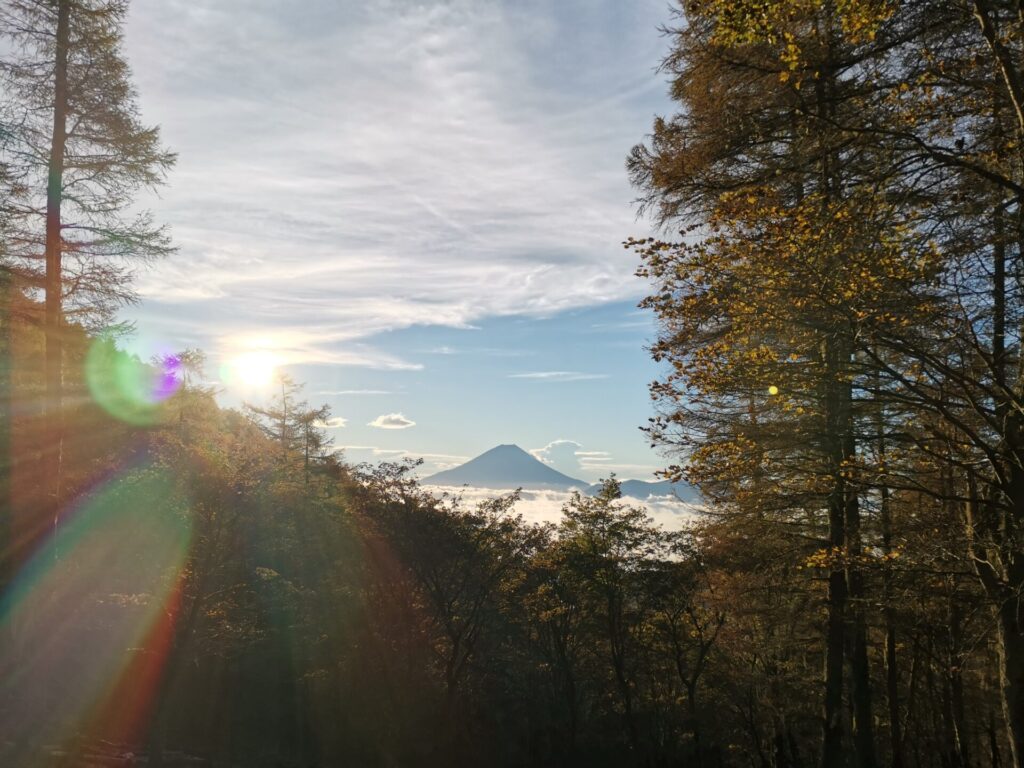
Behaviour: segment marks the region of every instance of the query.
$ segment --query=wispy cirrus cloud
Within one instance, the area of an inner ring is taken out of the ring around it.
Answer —
[[[646,130],[663,86],[650,70],[665,45],[655,28],[664,16],[664,0],[638,0],[625,12],[619,0],[568,0],[555,4],[468,0],[434,3],[310,0],[299,15],[270,0],[169,0],[133,4],[126,39],[147,120],[162,124],[165,141],[180,154],[168,188],[150,205],[172,228],[180,253],[138,278],[152,325],[187,324],[198,345],[214,350],[222,339],[255,328],[276,328],[310,337],[290,347],[288,362],[414,369],[415,365],[364,346],[375,333],[425,324],[467,328],[480,318],[495,315],[542,315],[641,295],[644,287],[632,277],[635,264],[618,243],[638,229],[621,160]]]
[[[575,455],[582,466],[586,467],[592,465],[597,465],[600,467],[606,463],[613,461],[613,458],[609,452],[601,451],[576,451]]]
[[[404,459],[418,459],[423,461],[423,465],[420,469],[420,475],[423,476],[454,467],[467,461],[470,457],[462,455],[420,451],[398,448],[385,448],[377,446],[361,445],[336,446],[335,450],[344,453],[347,460],[352,462],[367,461],[396,461]]]
[[[361,389],[350,389],[348,390],[325,390],[317,392],[318,395],[329,396],[370,396],[389,395],[394,393],[389,390]]]
[[[569,382],[604,379],[609,378],[608,374],[580,372],[578,371],[539,371],[537,372],[530,372],[510,374],[508,378],[550,382]]]

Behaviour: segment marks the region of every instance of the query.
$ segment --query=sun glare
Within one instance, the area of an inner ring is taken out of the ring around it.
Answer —
[[[233,385],[251,389],[262,389],[268,387],[272,382],[276,373],[279,360],[275,355],[267,351],[257,350],[238,355],[229,360],[225,367],[224,378],[226,383]]]

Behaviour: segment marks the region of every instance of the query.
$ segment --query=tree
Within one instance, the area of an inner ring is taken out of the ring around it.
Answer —
[[[851,713],[858,765],[876,764],[862,564],[864,491],[853,468],[865,466],[861,424],[872,394],[864,388],[863,345],[880,335],[926,319],[927,301],[916,289],[936,275],[939,258],[917,230],[914,209],[893,205],[879,190],[893,167],[892,158],[849,124],[889,123],[876,78],[887,52],[904,38],[888,24],[894,15],[885,3],[720,3],[688,8],[688,26],[678,31],[679,45],[665,62],[684,110],[670,121],[657,120],[651,148],[638,147],[629,160],[633,177],[665,224],[691,214],[706,228],[697,244],[641,243],[645,264],[640,274],[654,280],[657,293],[644,304],[658,313],[663,329],[654,357],[674,363],[672,372],[651,389],[664,408],[650,430],[653,440],[688,455],[690,473],[720,503],[756,516],[767,508],[796,534],[818,538],[829,557],[819,561],[829,572],[824,649],[822,766],[842,763],[844,656],[849,667]]]
[[[702,736],[702,713],[698,701],[699,684],[707,668],[710,656],[726,618],[724,610],[715,604],[712,586],[700,554],[684,541],[677,541],[673,553],[680,559],[664,561],[653,573],[651,591],[654,598],[654,623],[662,637],[680,682],[686,693],[688,727],[692,737],[692,752],[699,767],[704,761],[705,746]]]
[[[307,402],[296,399],[303,388],[286,374],[280,373],[278,377],[279,392],[268,406],[262,407],[247,404],[244,410],[266,436],[278,444],[283,468],[298,457],[301,461],[304,484],[309,485],[311,470],[316,462],[326,460],[330,441],[323,430],[330,416],[330,408],[325,405],[315,408],[310,407]]]
[[[2,156],[27,196],[13,208],[18,232],[9,255],[24,279],[44,293],[46,337],[46,400],[50,440],[47,474],[51,479],[53,501],[58,504],[61,496],[63,326],[66,316],[95,324],[106,322],[119,305],[133,300],[129,264],[164,256],[172,251],[166,231],[154,225],[148,213],[133,214],[132,209],[138,190],[160,185],[175,156],[161,147],[158,130],[141,124],[135,94],[121,50],[127,0],[11,0],[0,13],[0,34],[11,54],[0,63],[0,77],[9,100],[6,132],[13,138]]]
[[[645,272],[658,286],[647,305],[660,314],[664,331],[654,352],[675,368],[653,391],[664,407],[651,432],[654,441],[688,451],[688,470],[714,499],[734,512],[747,503],[750,517],[781,496],[796,514],[778,523],[798,533],[829,487],[829,553],[812,561],[831,574],[831,649],[847,636],[855,722],[869,715],[862,651],[871,567],[859,548],[875,543],[888,559],[901,532],[913,532],[931,503],[946,516],[935,529],[960,556],[955,563],[914,537],[922,561],[948,576],[969,565],[992,610],[999,652],[1003,713],[1015,766],[1024,758],[1024,654],[1015,597],[1023,589],[1019,529],[1024,510],[1020,432],[1021,202],[1021,54],[1024,29],[1016,7],[987,2],[718,2],[685,8],[688,24],[676,31],[677,45],[665,62],[681,112],[658,122],[650,146],[637,148],[629,161],[633,176],[662,223],[695,220],[703,227],[688,244],[647,243]],[[889,725],[894,761],[902,751],[895,611],[885,608]],[[807,463],[806,443],[774,441],[777,405],[802,434],[832,436],[825,464]],[[834,651],[825,678],[825,765],[837,760],[839,733],[827,727],[840,702]],[[821,355],[809,355],[792,324],[824,343]],[[887,607],[899,582],[885,569],[879,576]],[[796,495],[786,477],[806,477],[811,495]],[[855,735],[860,763],[871,757],[867,737]],[[796,378],[805,363],[817,365],[817,375]],[[810,264],[828,265],[816,276],[805,271]],[[911,669],[908,708],[918,680]],[[929,596],[928,584],[917,580],[913,589]],[[838,212],[851,212],[857,231]]]
[[[607,650],[630,748],[638,760],[644,753],[636,701],[637,692],[640,634],[652,609],[645,588],[645,574],[655,561],[665,557],[667,541],[661,531],[654,526],[644,509],[622,505],[620,484],[612,477],[604,482],[597,496],[587,498],[576,492],[563,509],[563,522],[558,526],[563,568],[576,587],[587,599],[592,620],[596,621],[595,631],[601,636]]]

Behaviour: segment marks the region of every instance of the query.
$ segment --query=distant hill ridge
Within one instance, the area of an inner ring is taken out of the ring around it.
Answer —
[[[428,476],[421,481],[426,485],[459,486],[499,489],[521,488],[525,490],[576,490],[592,495],[600,489],[600,484],[591,484],[564,474],[556,470],[514,444],[507,444],[495,447],[457,467]],[[696,491],[684,483],[652,482],[632,479],[620,481],[623,496],[644,499],[651,495],[660,496],[676,495],[684,501],[697,501]]]

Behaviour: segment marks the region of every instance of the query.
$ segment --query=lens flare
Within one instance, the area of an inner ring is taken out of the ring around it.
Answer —
[[[26,566],[0,601],[0,632],[10,652],[0,655],[0,708],[5,712],[0,729],[0,757],[5,765],[31,766],[51,764],[42,745],[58,748],[74,738],[104,738],[127,742],[140,737],[149,715],[174,626],[191,534],[187,504],[166,474],[143,467],[107,483],[68,512],[57,531]]]
[[[101,338],[93,342],[85,359],[85,378],[92,397],[106,412],[121,420],[141,427],[157,423],[164,417],[164,401],[176,392],[181,383],[181,362],[176,356],[167,356],[153,364],[145,364],[136,357],[119,350],[111,339]]]

